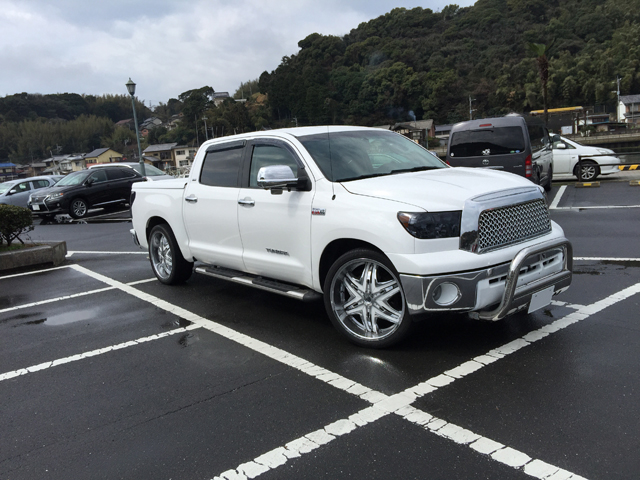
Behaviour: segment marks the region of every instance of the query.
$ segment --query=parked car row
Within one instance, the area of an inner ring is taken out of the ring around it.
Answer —
[[[37,190],[45,189],[52,186],[64,177],[56,175],[54,176],[37,176],[24,179],[11,180],[0,184],[0,205],[11,205],[27,207],[29,196]]]
[[[511,114],[504,117],[490,118],[460,122],[452,127],[446,158],[448,164],[455,166],[477,167],[510,172],[527,178],[549,191],[553,177],[565,178],[573,175],[581,181],[592,181],[600,175],[605,175],[617,172],[620,160],[611,149],[583,145],[559,135],[550,135],[540,119]]]

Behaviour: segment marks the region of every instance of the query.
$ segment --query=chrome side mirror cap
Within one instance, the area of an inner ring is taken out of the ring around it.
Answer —
[[[285,165],[272,165],[270,166],[266,166],[259,169],[257,177],[257,185],[265,190],[282,188],[296,187],[298,183],[298,179],[290,167]]]

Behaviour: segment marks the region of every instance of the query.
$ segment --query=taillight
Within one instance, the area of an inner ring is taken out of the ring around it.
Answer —
[[[525,177],[529,178],[533,176],[532,160],[532,156],[528,155],[525,160]]]

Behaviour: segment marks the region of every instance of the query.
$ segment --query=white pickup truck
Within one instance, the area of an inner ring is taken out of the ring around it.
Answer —
[[[566,290],[571,283],[572,248],[560,227],[550,220],[543,190],[520,176],[490,170],[452,168],[408,138],[386,130],[360,127],[334,126],[263,131],[209,140],[199,149],[187,179],[134,183],[131,200],[134,241],[148,251],[154,273],[163,284],[186,282],[194,271],[302,300],[322,299],[333,325],[357,345],[385,348],[407,335],[414,318],[434,311],[466,312],[473,318],[496,321],[521,310],[531,312],[550,304],[552,297]]]

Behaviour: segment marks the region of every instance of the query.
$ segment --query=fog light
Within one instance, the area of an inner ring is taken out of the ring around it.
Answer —
[[[446,306],[451,305],[456,302],[461,298],[461,293],[459,288],[456,284],[448,282],[443,282],[437,286],[434,290],[432,294],[433,301],[437,304],[441,306]]]

